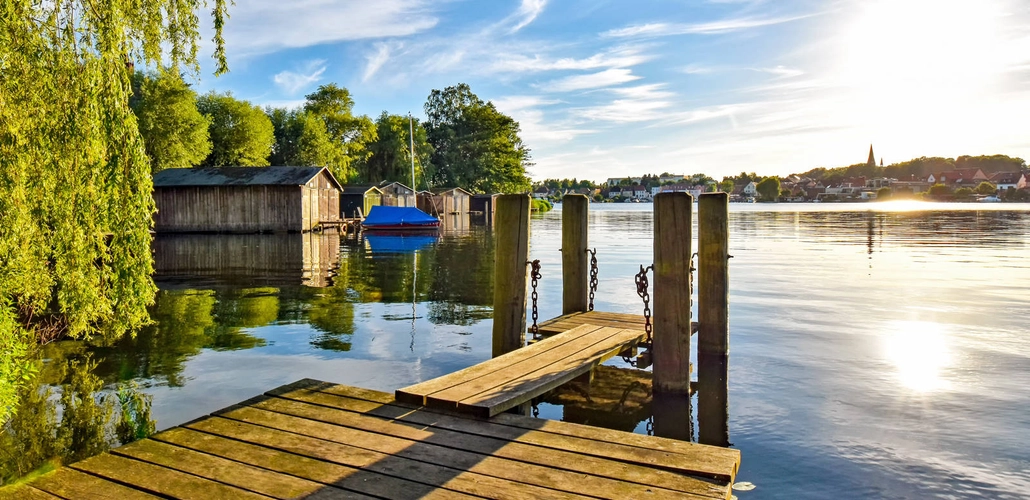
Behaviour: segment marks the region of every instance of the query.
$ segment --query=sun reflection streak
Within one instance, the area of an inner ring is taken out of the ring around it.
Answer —
[[[948,336],[944,325],[928,322],[894,322],[885,338],[883,346],[886,358],[894,364],[898,378],[902,385],[916,392],[925,393],[946,390],[951,386],[941,373],[953,362],[948,343]]]

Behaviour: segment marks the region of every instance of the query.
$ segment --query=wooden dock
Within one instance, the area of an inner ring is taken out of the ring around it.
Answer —
[[[641,315],[596,311],[576,312],[559,316],[555,318],[541,322],[538,326],[539,333],[544,336],[549,336],[558,334],[582,325],[587,324],[616,328],[638,330],[644,333],[645,325],[645,318]],[[698,323],[694,321],[691,325],[691,334],[696,334],[698,330]]]
[[[0,490],[0,497],[35,499],[119,498],[124,499],[177,498],[209,499],[214,498],[507,498],[511,499],[614,498],[727,498],[740,462],[740,451],[503,413],[489,420],[452,415],[395,401],[389,394],[305,379],[154,436],[70,465],[14,489]]]

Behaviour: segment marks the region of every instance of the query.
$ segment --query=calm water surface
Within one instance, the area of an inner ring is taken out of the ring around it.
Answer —
[[[1030,205],[731,205],[731,239],[729,436],[744,458],[738,480],[754,482],[756,490],[736,493],[741,498],[1026,498],[1030,493],[1030,303]],[[352,242],[319,235],[158,237],[154,248],[160,292],[152,313],[156,324],[109,347],[66,342],[48,346],[42,382],[60,388],[67,360],[93,360],[95,373],[107,384],[135,380],[153,399],[152,414],[161,430],[304,377],[388,391],[487,360],[491,349],[492,246],[488,229],[462,224],[439,237],[375,238]],[[640,265],[651,263],[651,204],[593,204],[589,237],[601,263],[597,309],[640,314],[642,307],[632,280]],[[560,314],[560,208],[532,220],[531,257],[542,260],[540,316],[545,319]],[[636,396],[609,412],[554,397],[539,407],[540,416],[646,432],[650,403]],[[619,376],[604,378],[600,385],[619,393]]]

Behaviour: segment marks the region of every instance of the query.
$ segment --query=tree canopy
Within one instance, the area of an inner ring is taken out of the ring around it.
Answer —
[[[756,184],[756,189],[758,193],[764,201],[776,201],[780,193],[780,180],[776,177],[767,177]]]
[[[397,181],[407,184],[411,183],[411,134],[409,129],[413,128],[414,136],[416,177],[424,180],[433,150],[432,146],[428,143],[426,129],[417,121],[413,121],[409,128],[409,117],[399,115],[392,115],[384,111],[376,121],[377,139],[367,145],[371,156],[359,167],[359,178],[367,182],[378,183],[384,181],[392,182]]]
[[[498,111],[492,103],[485,102],[473,93],[467,84],[462,83],[442,90],[432,90],[425,105],[427,138],[434,149],[431,160],[433,167],[431,174],[434,185],[460,186],[475,192],[524,192],[529,189],[530,181],[525,172],[530,160],[529,150],[519,136],[520,128],[518,122]]]
[[[209,120],[197,109],[197,95],[176,71],[162,70],[148,75],[138,70],[133,77],[133,98],[130,102],[138,121],[139,130],[146,151],[151,163],[151,169],[154,173],[167,168],[184,168],[199,165],[211,153],[211,143],[209,133]]]
[[[211,152],[202,164],[206,166],[269,166],[268,160],[274,141],[274,135],[272,123],[262,110],[248,102],[234,98],[231,93],[218,94],[213,91],[198,98],[197,106],[201,113],[207,117],[210,123],[209,130],[212,145]]]
[[[300,109],[290,110],[282,108],[269,108],[265,110],[273,126],[274,142],[269,160],[271,164],[285,166],[327,166],[332,160],[336,150],[322,121],[311,113]]]
[[[25,360],[35,343],[64,334],[78,337],[120,335],[148,321],[146,308],[154,296],[149,231],[154,210],[149,161],[129,101],[134,60],[158,66],[165,54],[174,71],[183,66],[196,70],[200,0],[129,0],[40,2],[36,0],[6,0],[0,8],[0,124],[0,256],[0,384],[0,423],[9,419],[19,387],[31,377],[34,365]],[[213,0],[217,73],[226,71],[221,29],[226,17],[227,1]]]
[[[332,83],[318,87],[316,91],[305,96],[304,110],[322,121],[328,136],[330,147],[324,151],[324,165],[342,182],[356,178],[355,165],[367,160],[371,154],[366,146],[376,139],[376,126],[368,116],[353,116],[354,102],[347,89]]]

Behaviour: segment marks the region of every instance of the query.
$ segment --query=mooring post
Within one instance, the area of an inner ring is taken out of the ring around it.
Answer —
[[[728,193],[707,193],[700,196],[699,205],[698,316],[699,325],[698,340],[698,403],[699,443],[721,446],[729,446],[728,423],[728,363],[729,341],[728,318],[728,228]]]
[[[495,262],[493,308],[493,343],[492,356],[496,357],[520,348],[525,344],[526,318],[527,278],[528,269],[527,264],[529,245],[530,197],[523,194],[516,195],[502,195],[497,197],[495,227]]]
[[[588,213],[589,199],[583,194],[570,194],[564,196],[562,202],[562,234],[563,314],[587,311],[588,307]]]
[[[659,193],[654,200],[654,230],[653,359],[654,390],[664,392],[688,394],[690,382],[690,347],[691,323],[689,270],[690,266],[692,229],[692,198],[687,192]]]

